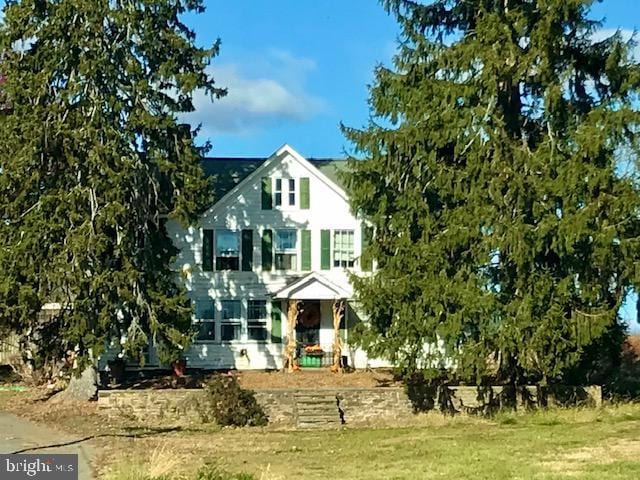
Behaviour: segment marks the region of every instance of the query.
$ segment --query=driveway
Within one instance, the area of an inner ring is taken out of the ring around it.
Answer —
[[[78,455],[79,480],[93,480],[89,464],[91,453],[91,449],[86,442],[73,443],[80,438],[54,430],[18,417],[8,413],[0,411],[0,453],[11,453],[26,450],[20,453],[69,453]],[[37,448],[39,447],[50,447],[48,448]]]

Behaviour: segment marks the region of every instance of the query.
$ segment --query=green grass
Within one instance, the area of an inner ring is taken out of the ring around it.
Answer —
[[[323,431],[280,431],[269,428],[222,429],[211,426],[194,426],[172,431],[157,429],[168,425],[140,425],[124,418],[105,418],[98,414],[94,404],[52,404],[35,400],[39,392],[0,391],[0,406],[32,419],[81,435],[98,434],[115,435],[95,439],[93,449],[98,455],[95,464],[102,480],[245,480],[250,473],[257,480],[274,480],[300,478],[305,480],[346,479],[577,479],[608,480],[640,478],[640,404],[609,405],[598,409],[555,409],[523,413],[503,412],[490,419],[462,416],[446,417],[439,414],[417,415],[408,425],[389,428],[351,428]],[[216,466],[210,473],[202,474],[207,464]]]
[[[150,438],[131,440],[115,439],[110,449],[119,453],[120,460],[110,464],[105,473],[107,479],[132,480],[138,478],[155,478],[144,471],[158,464],[166,465],[161,474],[166,478],[197,478],[196,471],[205,463],[212,463],[229,472],[247,472],[262,480],[300,478],[307,480],[332,478],[341,479],[438,479],[461,478],[488,479],[616,479],[637,478],[640,474],[640,405],[627,404],[593,409],[550,410],[523,414],[503,413],[492,419],[462,417],[452,418],[433,414],[418,416],[410,427],[396,428],[345,429],[337,431],[274,431],[255,429],[230,429],[217,432],[177,432]],[[128,477],[123,473],[135,470],[138,474]],[[123,460],[122,452],[128,452]]]

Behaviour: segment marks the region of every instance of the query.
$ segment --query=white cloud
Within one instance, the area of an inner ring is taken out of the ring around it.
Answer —
[[[325,109],[325,101],[305,92],[304,88],[309,74],[317,67],[311,59],[295,57],[287,52],[279,50],[269,50],[265,56],[248,63],[219,65],[214,64],[209,71],[213,76],[217,85],[228,89],[228,95],[212,102],[204,93],[198,92],[194,98],[196,111],[186,116],[186,120],[194,124],[202,123],[204,137],[221,133],[244,134],[250,133],[262,127],[283,122],[303,122]]]

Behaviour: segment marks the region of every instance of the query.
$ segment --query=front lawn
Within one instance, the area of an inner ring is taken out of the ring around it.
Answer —
[[[626,405],[619,407],[606,407],[601,410],[573,410],[517,415],[504,414],[492,420],[481,420],[468,418],[444,419],[439,416],[424,416],[417,419],[414,427],[311,432],[265,432],[247,429],[223,431],[218,433],[178,432],[155,438],[120,441],[118,447],[130,452],[129,458],[112,467],[110,479],[123,478],[122,474],[134,464],[140,465],[152,457],[151,467],[161,457],[174,464],[174,473],[204,462],[213,462],[232,472],[249,472],[262,479],[428,479],[472,478],[477,479],[558,479],[562,478],[605,479],[639,478],[640,474],[640,405]]]
[[[253,474],[256,479],[434,479],[466,478],[481,479],[609,479],[638,478],[640,474],[640,405],[628,404],[592,409],[551,410],[525,414],[503,413],[492,419],[461,417],[452,418],[434,414],[416,416],[413,425],[400,428],[345,429],[336,431],[279,431],[267,429],[247,429],[183,428],[164,432],[121,422],[105,421],[90,407],[83,409],[49,406],[45,403],[35,403],[25,410],[23,402],[23,413],[40,421],[51,421],[81,434],[94,433],[125,435],[100,437],[93,441],[99,454],[98,469],[107,480],[194,479],[196,471],[204,464],[213,464],[228,472]],[[26,394],[18,392],[3,392],[0,397],[16,399]]]

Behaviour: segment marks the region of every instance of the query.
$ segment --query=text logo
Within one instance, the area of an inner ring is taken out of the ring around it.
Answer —
[[[74,454],[22,454],[18,455],[10,454],[0,454],[0,479],[5,480],[78,480],[78,456]]]

